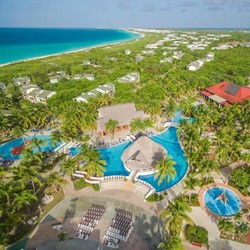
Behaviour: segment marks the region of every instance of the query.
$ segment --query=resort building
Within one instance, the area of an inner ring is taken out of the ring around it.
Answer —
[[[41,103],[45,104],[47,103],[47,99],[51,97],[57,93],[54,91],[42,90],[39,86],[35,85],[28,85],[20,88],[20,90],[23,96],[23,98],[33,103]]]
[[[173,62],[173,58],[172,57],[168,57],[166,58],[165,58],[161,60],[160,59],[160,63],[169,62],[167,63],[172,63]]]
[[[187,67],[187,69],[191,71],[195,71],[199,69],[204,63],[204,60],[196,60],[198,61],[194,61],[190,63]]]
[[[136,62],[137,63],[143,60],[144,58],[145,57],[139,54],[137,54],[135,58]]]
[[[231,104],[236,103],[242,103],[246,100],[250,100],[250,87],[243,87],[233,83],[225,81],[208,88],[207,88],[199,93],[208,100],[216,103],[220,106],[218,107],[225,106],[231,106]]]
[[[127,49],[125,51],[125,55],[130,55],[131,54],[131,50]]]
[[[118,78],[118,82],[121,83],[138,83],[140,80],[140,74],[138,72],[135,72],[128,74],[120,78]]]
[[[2,82],[0,82],[0,90],[3,91],[6,89],[6,84]]]
[[[65,79],[70,80],[71,76],[70,78],[70,75],[68,75],[63,71],[57,71],[55,75],[54,73],[49,74],[49,77],[50,83],[56,83],[60,81],[61,79]]]
[[[121,158],[124,164],[124,165],[128,171],[132,171],[134,170],[140,172],[146,172],[154,170],[155,166],[166,158],[166,151],[164,147],[157,143],[152,140],[146,136],[145,137],[144,135],[140,137],[135,141],[127,148],[124,151]]]
[[[115,92],[115,85],[111,83],[107,83],[103,85],[99,85],[97,88],[85,93],[83,93],[72,100],[75,100],[79,102],[83,102],[87,103],[89,98],[94,98],[99,94],[104,94],[113,95]]]
[[[82,77],[82,79],[86,79],[91,81],[95,80],[95,78],[94,74],[83,74]]]
[[[99,109],[98,110],[97,131],[100,137],[101,136],[109,135],[110,134],[108,130],[107,131],[105,125],[110,119],[118,121],[118,125],[115,130],[117,132],[124,130],[128,130],[130,126],[130,123],[133,119],[138,118],[144,119],[148,116],[142,111],[137,111],[134,103],[123,103],[125,104],[120,104],[109,106],[103,107]]]
[[[30,83],[30,78],[27,76],[23,76],[25,77],[14,78],[13,81],[16,86],[20,86],[25,85]]]

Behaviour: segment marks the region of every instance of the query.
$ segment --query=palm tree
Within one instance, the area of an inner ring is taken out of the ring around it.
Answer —
[[[184,250],[184,247],[182,243],[182,239],[178,236],[173,236],[167,239],[165,240],[167,241],[161,242],[159,243],[157,247],[158,249],[167,250]]]
[[[113,137],[115,130],[115,129],[118,125],[120,123],[116,120],[109,119],[107,123],[105,123],[105,129],[109,131]]]
[[[53,186],[53,187],[56,193],[57,192],[59,191],[57,187],[61,184],[65,184],[67,183],[63,178],[58,172],[54,172],[50,174],[47,178],[46,183],[49,187],[52,186]]]
[[[141,130],[144,130],[145,129],[145,125],[142,119],[140,118],[135,118],[131,120],[130,124],[131,132],[137,132]]]
[[[31,148],[38,148],[38,151],[41,152],[42,151],[41,146],[44,145],[45,141],[44,143],[44,140],[42,140],[36,137],[35,137],[31,139],[33,140],[32,141],[30,145],[28,146]]]
[[[170,182],[170,180],[175,178],[177,174],[176,169],[172,166],[176,164],[176,163],[173,159],[172,161],[172,157],[168,155],[163,161],[158,163],[155,168],[156,172],[157,171],[154,176],[154,180],[155,179],[159,178],[158,183],[159,186],[166,177],[167,177],[167,182]]]
[[[213,171],[219,174],[220,174],[219,168],[219,164],[215,161],[210,160],[206,159],[202,159],[204,160],[201,160],[201,162],[199,166],[202,178],[206,175],[207,175],[206,180],[211,177],[211,172],[213,172]]]
[[[16,210],[20,210],[21,209],[25,206],[26,206],[29,213],[30,213],[29,205],[33,202],[31,201],[36,201],[38,200],[37,196],[34,195],[31,190],[23,190],[21,193],[17,194],[15,194],[14,205],[13,205]]]
[[[67,234],[66,232],[60,232],[58,235],[58,240],[60,241],[64,241]]]
[[[35,184],[38,184],[39,188],[40,187],[43,185],[40,179],[40,175],[37,169],[38,169],[37,166],[28,165],[24,165],[20,164],[17,168],[13,170],[14,179],[18,181],[24,188],[27,183],[31,183],[34,193],[36,192]]]
[[[61,137],[63,137],[60,131],[59,130],[56,130],[52,131],[50,135],[51,135],[52,145],[52,146],[56,146],[59,142],[61,142],[63,138]]]
[[[177,109],[176,100],[172,98],[170,98],[168,102],[163,108],[162,112],[165,118],[172,118],[175,113]]]
[[[78,169],[77,162],[75,158],[68,158],[68,159],[63,161],[62,164],[62,171],[66,171],[68,175],[72,177],[73,179],[73,176],[74,172]]]
[[[187,214],[187,212],[191,212],[192,210],[185,201],[179,198],[173,202],[169,201],[168,207],[167,209],[163,211],[162,216],[165,221],[165,229],[171,234],[169,235],[175,236],[179,235],[182,230],[183,232],[183,221],[185,221],[191,224],[193,224],[192,220],[191,219]]]
[[[191,175],[189,175],[185,180],[185,185],[184,189],[188,191],[191,191],[195,190],[196,185],[197,186],[200,186],[201,183],[200,182],[197,178],[195,178]],[[191,192],[190,193],[189,198],[189,203],[191,199]]]
[[[97,151],[89,147],[84,157],[85,163],[83,167],[86,169],[87,175],[90,176],[96,175],[97,177],[102,176],[103,176],[104,172],[106,169],[106,161],[101,159],[101,154]]]
[[[154,126],[152,119],[148,118],[147,118],[143,120],[144,126],[144,130],[146,130],[148,128],[153,128]]]

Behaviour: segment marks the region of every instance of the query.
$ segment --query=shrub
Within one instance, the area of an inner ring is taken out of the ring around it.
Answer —
[[[162,200],[164,198],[163,195],[160,195],[156,193],[153,194],[146,198],[146,201],[150,202],[154,202]]]
[[[204,228],[196,226],[189,226],[187,230],[186,231],[186,238],[191,242],[196,242],[200,243],[204,245],[207,245],[208,243],[208,231]]]

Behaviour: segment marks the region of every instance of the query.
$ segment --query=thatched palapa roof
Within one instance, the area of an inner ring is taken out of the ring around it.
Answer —
[[[149,170],[155,167],[158,163],[166,158],[166,151],[164,147],[163,147],[146,136],[141,136],[143,137],[140,137],[131,145],[125,150],[124,151],[121,158],[124,163],[126,167],[132,170],[136,169],[139,170]]]

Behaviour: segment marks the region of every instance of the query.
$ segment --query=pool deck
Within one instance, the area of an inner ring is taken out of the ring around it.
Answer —
[[[238,195],[243,206],[241,207],[250,209],[250,197],[244,197],[241,192],[238,191],[238,190],[231,186],[225,183],[212,183],[214,184],[209,184],[202,187],[199,192],[198,194],[198,198],[200,205],[200,206],[204,212],[210,216],[212,220],[216,220],[222,217],[213,213],[206,207],[203,197],[204,197],[204,193],[210,188],[215,187],[223,187],[228,189],[232,191]]]

